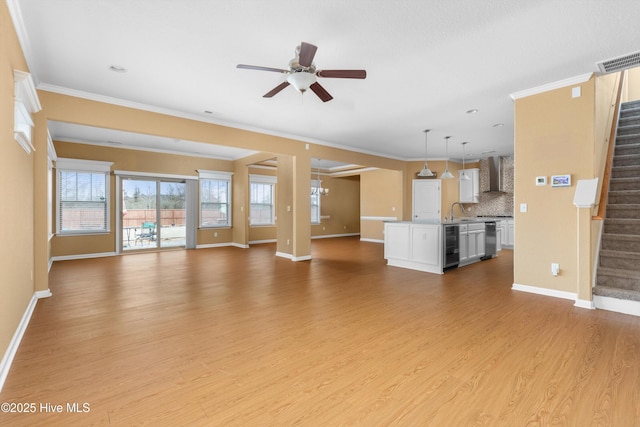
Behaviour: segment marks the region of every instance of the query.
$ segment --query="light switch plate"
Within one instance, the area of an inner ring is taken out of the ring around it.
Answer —
[[[521,203],[520,206],[520,212],[522,213],[526,213],[528,208],[527,203]]]

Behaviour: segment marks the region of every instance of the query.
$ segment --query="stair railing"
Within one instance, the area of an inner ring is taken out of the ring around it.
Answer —
[[[602,179],[602,183],[597,211],[597,213],[591,217],[595,220],[604,220],[607,201],[608,197],[613,155],[615,147],[617,129],[619,118],[619,114],[622,101],[622,94],[626,72],[627,71],[620,72],[620,78],[618,84],[617,93],[614,105],[613,120],[610,128],[610,132],[608,140],[608,144],[607,155],[605,163],[605,167]]]

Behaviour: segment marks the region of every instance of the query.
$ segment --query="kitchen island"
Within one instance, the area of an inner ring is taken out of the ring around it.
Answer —
[[[438,274],[443,274],[447,269],[466,265],[496,256],[500,248],[500,237],[496,237],[495,230],[495,219],[489,218],[463,218],[445,223],[436,220],[428,221],[402,221],[384,222],[384,255],[388,265]]]

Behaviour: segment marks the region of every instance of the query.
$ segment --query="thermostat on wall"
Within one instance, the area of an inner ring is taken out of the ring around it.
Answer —
[[[545,176],[538,176],[540,177],[536,177],[536,185],[539,186],[543,186],[547,184],[547,177]]]

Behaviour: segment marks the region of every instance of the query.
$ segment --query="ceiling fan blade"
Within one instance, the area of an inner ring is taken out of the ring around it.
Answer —
[[[310,84],[310,89],[324,102],[326,102],[331,100],[334,98],[318,83],[316,82],[311,85]]]
[[[277,86],[269,92],[264,95],[262,96],[266,98],[270,98],[272,97],[288,86],[289,86],[289,83],[285,81],[286,82],[284,82]]]
[[[317,48],[316,46],[308,43],[302,42],[300,46],[299,59],[298,63],[304,67],[308,67],[312,64]]]
[[[277,72],[281,73],[285,73],[285,74],[289,72],[288,70],[275,68],[266,67],[249,65],[242,64],[238,64],[236,68],[264,71]]]
[[[320,77],[327,78],[341,78],[362,79],[366,79],[366,70],[321,70],[317,71],[316,75]]]

